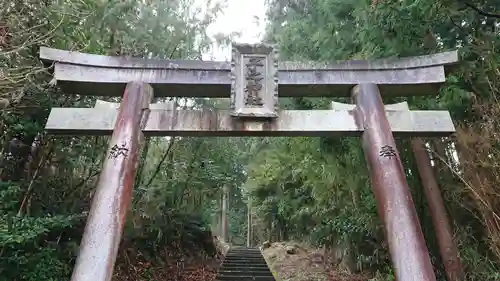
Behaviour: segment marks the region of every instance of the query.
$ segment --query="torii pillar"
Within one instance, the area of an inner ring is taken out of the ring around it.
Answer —
[[[393,263],[396,280],[401,281],[411,280],[436,281],[428,251],[405,175],[403,166],[391,130],[377,84],[362,84],[354,87],[352,91],[356,106],[355,115],[359,126],[363,127],[362,144],[370,175],[372,186],[376,200],[378,212],[385,227],[385,233],[389,248],[390,255]]]
[[[142,130],[148,120],[149,110],[149,104],[153,96],[152,86],[142,83],[128,83],[125,90],[121,104],[117,112],[117,117],[114,123],[114,128],[107,153],[93,198],[92,203],[81,242],[79,254],[72,275],[71,280],[75,281],[92,280],[100,281],[111,280],[127,214],[132,198],[132,191],[134,184],[137,170],[138,156],[143,140]]]
[[[418,172],[420,176],[425,195],[427,199],[431,215],[439,246],[440,252],[442,258],[448,281],[461,281],[463,277],[463,273],[457,249],[453,239],[453,235],[450,223],[447,216],[442,197],[439,190],[431,165],[429,156],[423,141],[417,137],[412,140],[412,148],[416,159]],[[390,113],[409,111],[409,107],[407,102],[401,102],[401,103],[385,105],[385,114],[391,116]],[[348,110],[352,111],[356,109],[356,105],[332,102],[332,109],[335,111]]]

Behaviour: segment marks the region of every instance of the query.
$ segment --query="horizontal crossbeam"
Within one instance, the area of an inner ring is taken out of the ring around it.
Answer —
[[[358,126],[352,111],[348,110],[339,111],[331,110],[289,110],[279,111],[279,118],[260,122],[246,120],[232,117],[228,111],[204,110],[174,110],[152,109],[146,126],[144,130],[144,135],[155,136],[336,136],[340,135],[359,136],[364,130]],[[100,108],[53,108],[46,125],[46,130],[51,134],[74,135],[111,135],[117,116],[117,110],[102,107]],[[446,136],[455,132],[454,126],[448,111],[395,111],[387,110],[387,116],[394,135],[422,136]]]
[[[231,64],[227,62],[215,62],[191,60],[158,60],[123,57],[115,57],[72,52],[42,47],[40,51],[40,58],[47,62],[55,62],[54,76],[60,86],[70,93],[86,95],[122,96],[126,83],[133,81],[152,84],[156,97],[229,97],[231,88]],[[355,85],[365,83],[376,83],[383,95],[396,95],[403,96],[436,94],[439,87],[445,80],[444,66],[458,61],[457,51],[453,51],[432,55],[395,59],[385,59],[370,61],[349,61],[331,64],[307,62],[278,62],[279,97],[288,97],[307,96],[311,97],[328,96],[350,96],[349,90]]]
[[[175,102],[169,101],[170,102],[154,103],[149,104],[149,109],[154,110],[173,110],[175,107]],[[120,107],[120,103],[112,102],[105,101],[97,99],[94,108],[105,109],[117,109]]]
[[[337,111],[353,110],[356,108],[356,104],[351,104],[336,102],[332,101],[331,104],[331,109]],[[394,104],[391,104],[385,105],[385,110],[388,111],[408,111],[409,109],[408,103],[406,102],[407,101],[398,103]],[[118,105],[118,103],[115,104]]]

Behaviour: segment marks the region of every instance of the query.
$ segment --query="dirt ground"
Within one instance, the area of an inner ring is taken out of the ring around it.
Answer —
[[[321,255],[319,251],[291,242],[278,242],[273,244],[268,248],[263,250],[264,256],[271,270],[277,281],[365,281],[372,280],[368,274],[351,274],[343,272],[334,266],[324,262],[325,256],[321,261]],[[287,248],[293,248],[295,253],[291,254],[287,253]]]

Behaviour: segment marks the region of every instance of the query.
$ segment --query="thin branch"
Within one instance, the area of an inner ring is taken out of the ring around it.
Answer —
[[[79,188],[83,186],[85,184],[92,178],[100,174],[100,170],[97,170],[92,173],[90,169],[87,177],[83,179],[77,184],[72,188]]]
[[[490,17],[500,19],[500,14],[493,13],[487,12],[484,11],[475,6],[468,2],[462,2],[465,6],[470,8],[477,12],[479,14],[486,17]]]
[[[436,156],[436,160],[437,159],[448,167],[451,172],[466,186],[468,190],[472,192],[476,199],[482,203],[484,207],[491,209],[490,205],[479,195],[472,185],[467,182],[464,177],[463,177],[446,161],[435,151],[427,149],[429,152]],[[494,219],[500,220],[499,216],[496,212],[492,210],[492,215],[496,218]]]
[[[449,18],[452,24],[461,31],[465,34],[467,34],[467,33],[464,28],[456,23],[450,15]]]
[[[197,160],[201,149],[202,142],[201,141],[197,143],[196,149],[191,159],[190,166],[189,164],[188,168],[186,180],[184,183],[184,187],[182,191],[181,197],[179,198],[178,203],[180,204],[184,198],[185,194],[186,196],[186,191],[188,188],[188,186],[191,181],[193,177],[192,174],[195,169],[194,165],[196,160]]]
[[[147,156],[148,154],[151,140],[152,139],[148,136],[144,138],[144,142],[145,142],[141,155],[139,162],[139,166],[137,170],[137,173],[135,182],[135,186],[136,186],[140,185],[143,174]]]
[[[167,148],[156,168],[155,171],[150,178],[145,186],[146,189],[150,186],[155,178],[159,172],[163,164],[170,152],[172,148],[176,138],[172,137],[171,138],[169,141],[169,144]]]
[[[53,33],[57,30],[62,23],[63,23],[64,17],[61,18],[61,19],[53,29],[42,35],[41,35],[37,38],[31,40],[26,40],[22,45],[18,46],[17,46],[13,49],[8,51],[2,52],[2,55],[5,56],[9,54],[16,53],[25,48],[30,47],[37,44],[40,44],[45,40],[49,39],[52,34]]]
[[[33,190],[35,180],[38,178],[38,175],[41,169],[45,166],[46,162],[50,157],[54,151],[54,147],[52,145],[48,153],[44,155],[40,161],[36,170],[32,177],[27,190],[24,196],[17,214],[19,217],[23,215],[23,210],[24,210],[29,198],[30,198]]]

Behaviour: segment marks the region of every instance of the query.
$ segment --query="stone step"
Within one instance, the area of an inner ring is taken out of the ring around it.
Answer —
[[[229,253],[224,256],[229,257],[257,257],[262,258],[262,254],[261,253],[251,254],[235,253]]]
[[[227,251],[242,252],[260,252],[260,249],[256,248],[232,248]]]
[[[230,254],[237,255],[259,255],[263,254],[259,251],[252,252],[242,251],[228,251],[226,254],[232,255]]]
[[[216,280],[221,281],[275,281],[275,280],[263,256],[259,249],[237,248],[231,248],[226,255],[224,260],[217,273]]]
[[[265,259],[261,257],[260,259],[253,258],[239,257],[237,258],[226,258],[225,257],[224,262],[231,262],[248,263],[246,262],[253,263],[265,263],[266,261]]]
[[[225,258],[223,262],[227,262],[242,263],[264,263],[265,261],[265,260],[261,258],[262,259],[252,258]]]
[[[261,271],[239,270],[234,270],[229,271],[225,270],[222,270],[218,272],[219,277],[220,276],[246,276],[250,275],[255,276],[272,276],[272,274],[269,270],[265,271]]]
[[[258,272],[265,272],[270,271],[268,267],[261,267],[251,266],[247,267],[241,266],[237,266],[231,267],[224,266],[220,267],[219,271],[239,271]]]
[[[217,276],[216,279],[218,281],[275,281],[275,279],[272,275],[270,276],[257,276],[259,277],[253,276]]]
[[[263,262],[259,263],[254,263],[236,262],[225,262],[220,266],[223,266],[227,268],[231,268],[250,267],[261,267],[268,268],[268,267],[267,263]]]
[[[261,258],[260,259],[254,258],[250,258],[241,257],[237,258],[226,258],[225,257],[224,262],[228,261],[229,262],[249,263],[265,263],[266,261],[265,259]]]
[[[230,253],[232,254],[228,254],[227,253],[226,258],[228,257],[235,258],[245,257],[252,258],[257,258],[261,259],[262,258],[262,254],[261,253],[255,254],[240,254]]]
[[[255,260],[262,259],[262,255],[258,256],[251,256],[235,255],[227,255],[223,258],[226,259],[234,259],[239,260],[244,259]]]
[[[268,265],[265,260],[259,261],[238,260],[237,260],[225,260],[222,264],[226,265],[237,266],[247,266],[245,267],[252,266],[265,266],[267,267]]]
[[[224,269],[225,270],[240,270],[247,269],[251,270],[260,271],[269,270],[268,266],[260,264],[261,265],[243,265],[227,264],[223,264],[220,266],[220,270]]]
[[[250,256],[255,257],[262,256],[262,253],[260,252],[251,253],[239,252],[230,252],[226,253],[226,256]]]

